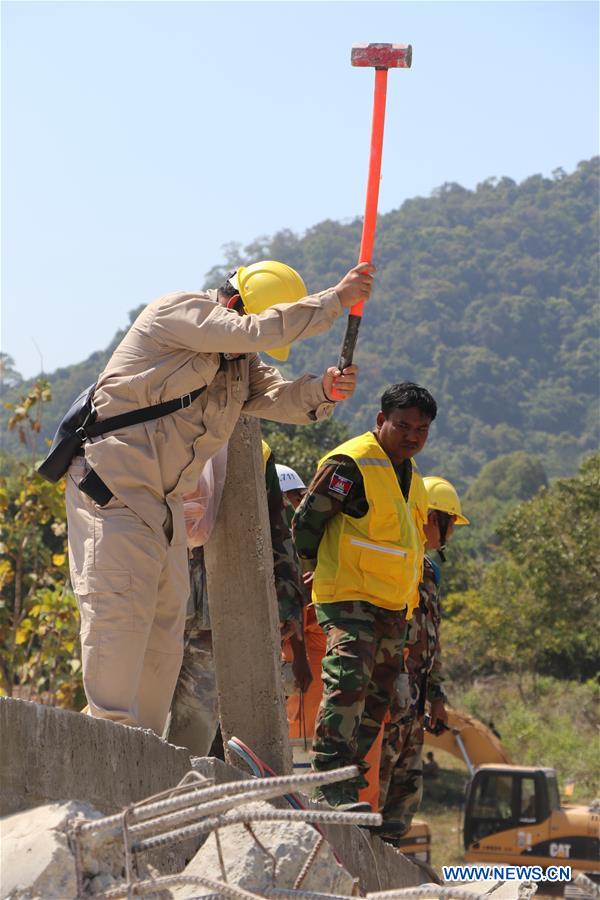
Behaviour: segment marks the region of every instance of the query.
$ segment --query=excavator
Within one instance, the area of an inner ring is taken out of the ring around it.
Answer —
[[[463,833],[466,862],[548,866],[553,865],[570,865],[573,871],[587,874],[600,873],[600,802],[578,806],[561,804],[555,769],[541,766],[526,767],[513,764],[501,741],[491,728],[464,712],[447,707],[449,725],[437,734],[426,729],[424,739],[426,748],[450,753],[465,763],[469,776],[466,791]],[[404,854],[430,864],[432,832],[425,821],[414,818],[412,826],[398,846]],[[293,738],[294,768],[299,771],[309,767],[307,743]]]
[[[600,873],[600,805],[598,801],[589,806],[561,805],[555,770],[545,767],[526,767],[513,764],[493,729],[463,712],[447,707],[449,725],[438,735],[426,730],[424,738],[427,749],[447,751],[465,762],[469,775],[466,791],[463,836],[466,861],[498,864],[569,865],[577,872]],[[309,753],[315,717],[321,697],[320,681],[317,677],[303,698],[303,705],[295,693],[288,699],[288,717],[295,770],[300,772],[310,768]],[[411,828],[399,844],[402,852],[423,862],[430,863],[431,833],[426,822],[414,818]],[[319,672],[324,646],[318,645],[310,659],[315,671]]]
[[[465,762],[469,775],[466,791],[463,831],[465,858],[467,862],[547,866],[552,865],[571,865],[573,872],[600,873],[600,801],[588,805],[569,805],[561,804],[555,769],[541,766],[521,766],[513,764],[496,734],[483,723],[463,712],[448,707],[448,727],[438,734],[425,730],[425,744],[430,749],[447,751]],[[429,863],[429,829],[425,823],[416,820],[404,839],[402,851]]]

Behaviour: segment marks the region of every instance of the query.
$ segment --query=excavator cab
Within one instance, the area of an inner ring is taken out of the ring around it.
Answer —
[[[485,838],[515,829],[522,835],[535,833],[535,843],[550,837],[544,833],[549,827],[549,822],[552,811],[560,809],[560,801],[555,772],[551,769],[485,765],[475,771],[467,790],[464,830],[465,851],[482,849],[482,840],[489,849],[507,850],[510,842],[495,840],[491,846]],[[521,839],[523,846],[511,848],[517,855],[527,851],[527,845],[532,846],[529,841]]]

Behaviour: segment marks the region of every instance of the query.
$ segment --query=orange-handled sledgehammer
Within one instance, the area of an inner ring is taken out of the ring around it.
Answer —
[[[378,43],[353,45],[351,53],[351,64],[354,66],[375,68],[375,82],[369,167],[363,228],[358,262],[372,262],[372,257],[376,224],[381,168],[388,68],[410,68],[412,60],[412,45]],[[353,306],[350,310],[338,366],[340,372],[352,364],[353,356],[363,311],[363,300]],[[333,399],[343,399],[344,395],[334,389]]]

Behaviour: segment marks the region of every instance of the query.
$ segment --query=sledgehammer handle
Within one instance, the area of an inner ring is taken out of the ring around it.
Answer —
[[[361,244],[359,254],[358,262],[372,262],[381,174],[381,169],[388,69],[376,69],[374,95],[369,168]],[[361,301],[351,308],[350,315],[362,316],[364,302]]]
[[[365,208],[361,243],[358,262],[371,262],[372,258],[376,224],[381,168],[388,70],[382,68],[375,71],[375,81],[369,167]],[[351,307],[338,365],[340,371],[352,364],[353,356],[364,305],[364,300]],[[334,399],[341,399],[341,395],[334,389]]]
[[[338,368],[342,373],[345,368],[351,365],[353,360],[353,353],[357,341],[359,328],[363,316],[354,314],[350,311],[348,318],[341,351],[338,363]],[[338,393],[334,388],[334,399],[338,399]]]

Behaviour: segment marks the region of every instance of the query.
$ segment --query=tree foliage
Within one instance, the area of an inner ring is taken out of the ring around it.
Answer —
[[[309,428],[301,426],[262,421],[261,425],[263,436],[273,451],[277,463],[287,465],[294,469],[307,485],[315,473],[319,459],[329,450],[334,448],[349,437],[347,424],[333,419],[326,419]]]
[[[27,452],[27,459],[5,464],[5,470],[0,480],[0,510],[2,514],[2,531],[0,549],[0,693],[66,706],[83,705],[78,648],[78,617],[76,601],[68,583],[67,534],[63,483],[56,485],[44,481],[35,471],[43,406],[52,397],[47,381],[38,381],[16,404],[9,404],[8,427],[19,435],[19,441]]]
[[[372,299],[366,306],[356,359],[361,371],[354,400],[339,406],[334,419],[309,428],[263,423],[263,432],[279,462],[289,464],[309,481],[319,457],[349,436],[373,426],[382,391],[391,383],[411,378],[427,386],[438,400],[439,414],[418,464],[423,474],[442,474],[455,482],[473,527],[456,530],[443,574],[449,590],[444,644],[453,676],[508,669],[549,672],[560,677],[589,677],[600,657],[596,632],[598,561],[597,535],[592,526],[598,509],[598,456],[590,458],[573,478],[582,460],[597,447],[598,273],[598,189],[600,158],[580,163],[571,175],[558,170],[550,179],[535,175],[518,184],[507,178],[485,180],[473,190],[446,183],[427,198],[413,198],[379,219],[376,247],[377,279]],[[96,378],[124,333],[118,332],[108,348],[36,382],[23,382],[8,354],[0,357],[0,378],[9,408],[2,413],[7,438],[0,464],[0,498],[4,515],[0,587],[0,643],[4,692],[26,690],[68,704],[79,696],[75,601],[67,586],[64,501],[61,487],[44,484],[32,471],[36,453],[76,395]],[[356,260],[362,221],[323,221],[300,237],[287,229],[244,246],[233,243],[224,248],[224,262],[208,272],[206,286],[218,287],[231,267],[263,258],[278,258],[300,270],[310,292],[332,286]],[[345,325],[344,315],[329,333],[295,344],[284,374],[319,373],[336,361]]]
[[[600,555],[597,515],[600,504],[600,452],[584,461],[577,476],[558,480],[512,510],[498,527],[499,543],[495,559],[481,573],[478,588],[450,593],[445,601],[444,643],[447,649],[450,666],[457,677],[497,670],[546,672],[560,677],[590,678],[600,669],[600,636],[598,632]]]
[[[429,442],[419,461],[422,471],[444,474],[464,490],[486,462],[522,449],[539,457],[549,477],[573,475],[582,457],[597,446],[598,272],[598,181],[600,158],[580,163],[571,175],[558,169],[550,179],[535,174],[519,184],[508,178],[488,179],[469,191],[454,183],[442,185],[430,198],[413,198],[379,219],[376,245],[377,285],[366,308],[356,358],[362,371],[356,396],[336,413],[353,434],[372,426],[383,388],[394,382],[410,378],[427,386],[439,402],[439,414]],[[217,287],[234,265],[272,256],[298,268],[311,292],[333,285],[356,260],[362,221],[345,223],[325,220],[299,236],[287,229],[243,247],[233,242],[224,248],[225,260],[207,273],[206,286]],[[75,396],[96,378],[121,334],[117,334],[110,347],[76,366],[61,368],[49,376],[53,391],[45,437]],[[295,344],[285,371],[295,376],[305,371],[320,372],[336,361],[346,320],[344,315],[329,333]],[[132,297],[132,306],[144,299]]]

